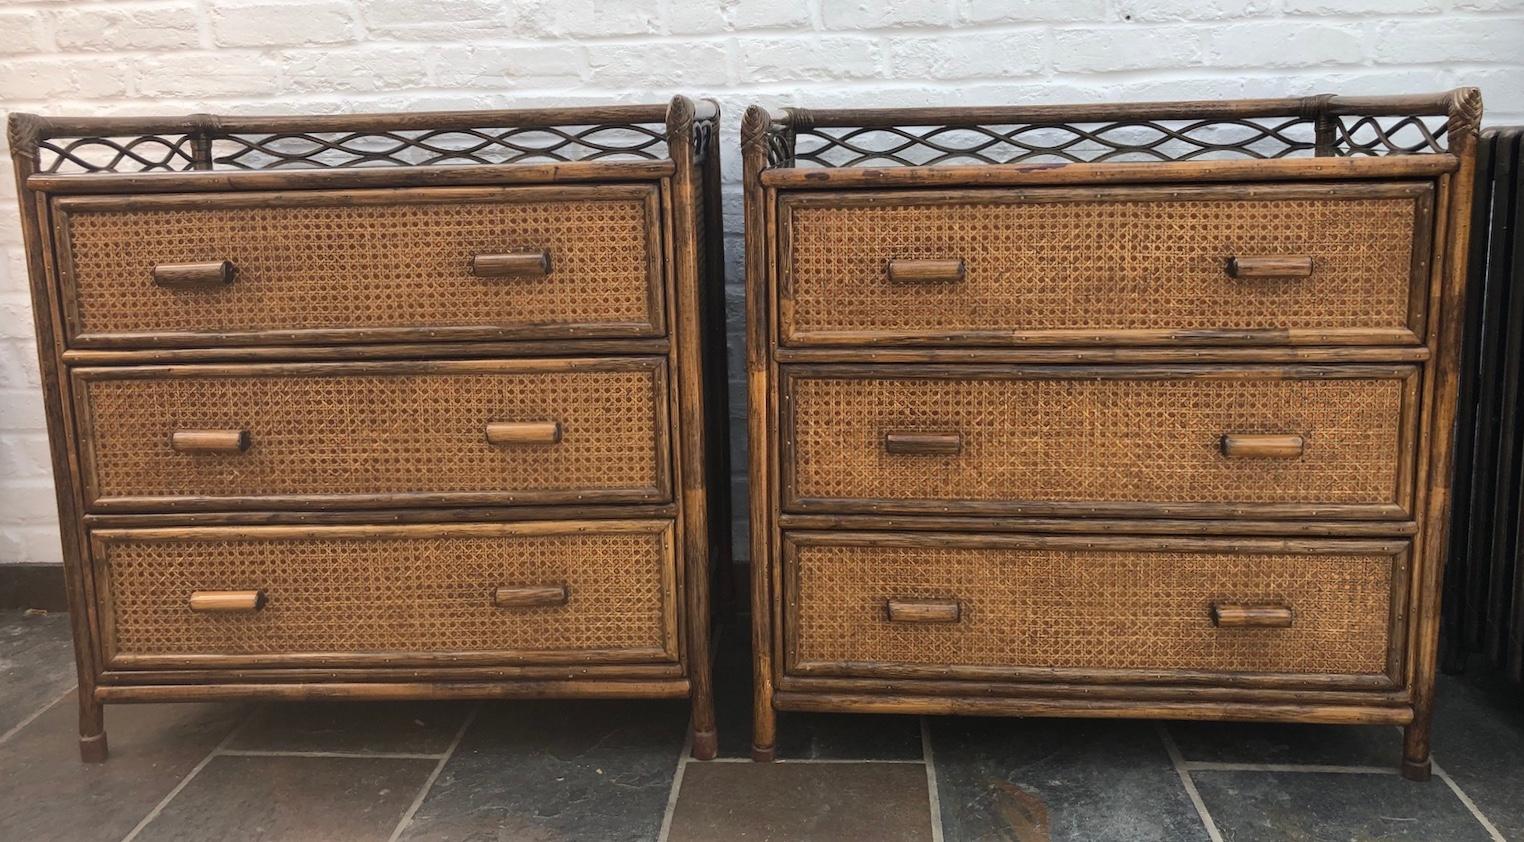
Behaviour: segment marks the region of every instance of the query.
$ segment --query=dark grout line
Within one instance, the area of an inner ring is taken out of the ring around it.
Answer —
[[[1462,803],[1495,842],[1507,842],[1491,821],[1485,815],[1475,803],[1451,777],[1445,772],[1431,753],[1430,760],[1434,776],[1440,778]],[[1403,726],[1392,726],[1400,735],[1405,733]]]
[[[1496,842],[1507,842],[1497,828],[1482,812],[1477,804],[1466,794],[1456,781],[1431,758],[1431,763],[1434,775],[1444,782],[1491,837]]]
[[[474,723],[485,702],[478,701],[469,712],[454,736],[446,751],[439,756],[435,767],[423,783],[411,804],[400,818],[387,842],[396,842],[411,823],[437,781],[444,768],[457,751],[466,733]]]
[[[673,779],[656,842],[667,842],[676,807],[680,798],[680,792],[686,768],[691,759],[692,738],[691,718],[676,761]]]
[[[1200,761],[1182,761],[1182,765],[1188,772],[1236,772],[1240,771],[1276,773],[1370,774],[1375,775],[1395,775],[1399,772],[1395,767],[1383,766],[1322,764],[1274,763],[1251,763]]]
[[[180,781],[173,789],[140,820],[138,824],[123,837],[122,842],[132,842],[189,784],[253,719],[255,714],[260,709],[257,705],[250,708],[243,717]]]
[[[30,714],[0,736],[0,745],[4,744],[78,689],[78,685],[76,683],[55,698]]]
[[[1196,786],[1181,752],[1164,722],[1155,722],[1156,730],[1190,800],[1195,808],[1211,842],[1223,842],[1223,838]]]
[[[926,771],[928,792],[928,804],[933,842],[944,842],[941,805],[933,752],[930,735],[930,726],[926,716],[922,714],[919,718],[921,737],[922,759]]]
[[[223,749],[218,756],[241,757],[281,757],[314,758],[367,759],[436,760],[442,759],[445,755],[437,753],[372,752],[368,751],[322,751],[263,749]]]

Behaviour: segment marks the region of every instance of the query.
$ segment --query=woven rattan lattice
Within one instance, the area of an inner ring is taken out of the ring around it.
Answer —
[[[655,161],[669,158],[667,116],[663,105],[551,110],[272,118],[243,118],[196,115],[188,118],[92,121],[56,121],[30,117],[22,123],[26,131],[12,138],[12,147],[35,152],[38,172],[50,174],[121,172],[176,172],[214,170],[338,169],[379,166],[436,166],[589,161]],[[707,147],[714,117],[693,120],[692,141],[699,150]]]
[[[1394,98],[1379,101],[1323,95],[1296,99],[1248,101],[1233,103],[1162,103],[1127,106],[1032,107],[995,109],[920,109],[816,112],[792,108],[776,118],[764,141],[770,167],[920,166],[953,164],[1128,162],[1369,156],[1447,152],[1450,114],[1416,102],[1411,114]]]

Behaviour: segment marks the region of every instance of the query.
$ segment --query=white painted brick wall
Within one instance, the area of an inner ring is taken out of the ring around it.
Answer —
[[[0,109],[97,115],[212,111],[261,113],[493,107],[662,100],[674,92],[717,96],[724,106],[732,325],[739,325],[739,212],[735,127],[746,104],[841,106],[955,104],[1281,96],[1326,92],[1397,93],[1480,85],[1492,124],[1524,122],[1524,0],[793,0],[8,0],[0,10]],[[0,563],[58,560],[59,552],[14,186],[0,177]],[[744,389],[732,387],[732,415],[742,418]],[[744,465],[743,429],[736,426],[736,464]],[[740,359],[740,338],[732,336],[733,369]]]

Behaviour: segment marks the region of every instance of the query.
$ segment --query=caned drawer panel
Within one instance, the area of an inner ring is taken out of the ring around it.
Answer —
[[[105,664],[117,668],[210,665],[296,665],[305,661],[335,664],[677,661],[672,524],[662,520],[499,524],[215,527],[105,530],[91,533]]]
[[[1417,370],[1408,366],[1181,367],[804,366],[783,368],[783,491],[787,510],[1156,515],[1406,517],[1410,507]]]
[[[396,363],[183,366],[78,369],[73,378],[80,415],[86,493],[92,507],[105,510],[350,505],[450,505],[466,503],[664,502],[670,499],[666,361],[634,358],[618,360],[509,360]]]
[[[1258,185],[836,193],[787,196],[782,200],[780,328],[785,345],[895,344],[1061,344],[1190,342],[1243,344],[1418,343],[1427,284],[1433,188],[1417,182],[1319,185]]]
[[[785,537],[788,672],[803,675],[935,677],[1025,677],[1065,670],[1158,677],[1165,673],[1324,675],[1368,676],[1367,683],[1390,683],[1381,676],[1396,675],[1408,553],[1405,542],[1336,540],[1304,541],[952,535],[948,534],[792,533]]]
[[[559,188],[471,188],[66,198],[54,202],[69,341],[78,347],[218,345],[442,339],[648,336],[663,333],[658,207],[655,187],[627,185]],[[231,265],[229,276],[212,271],[224,260]]]

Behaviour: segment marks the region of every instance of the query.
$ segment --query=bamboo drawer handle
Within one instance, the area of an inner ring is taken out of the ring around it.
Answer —
[[[247,452],[253,442],[249,430],[234,429],[230,430],[203,430],[178,430],[171,435],[171,445],[173,450],[180,453],[195,454],[227,454]]]
[[[1271,603],[1213,603],[1211,607],[1211,618],[1214,625],[1220,628],[1287,628],[1292,626],[1294,617],[1292,609],[1286,605]]]
[[[193,591],[189,598],[190,610],[200,613],[250,613],[262,610],[268,601],[264,590],[245,590],[243,591]]]
[[[1224,434],[1221,438],[1221,453],[1228,458],[1277,458],[1286,459],[1299,458],[1305,453],[1305,443],[1303,437],[1299,435]]]
[[[887,619],[891,622],[918,623],[955,623],[961,620],[961,602],[957,600],[917,599],[888,599],[885,608]]]
[[[960,259],[941,260],[905,259],[888,260],[887,269],[888,279],[893,282],[958,282],[964,279],[966,270],[964,261]]]
[[[500,608],[520,608],[554,606],[567,604],[569,596],[568,588],[564,585],[546,585],[540,586],[501,587],[494,590],[493,605]]]
[[[955,431],[934,433],[886,432],[883,439],[884,450],[890,454],[941,455],[960,454],[962,447],[961,434]]]
[[[231,284],[236,274],[236,267],[230,260],[194,263],[166,264],[156,265],[153,270],[153,279],[156,284],[164,287],[182,289],[211,288]]]
[[[486,425],[485,432],[487,442],[492,445],[502,446],[509,445],[546,445],[560,443],[562,436],[561,424],[557,421],[544,421],[542,422],[490,422]]]
[[[503,254],[481,254],[473,257],[471,265],[471,273],[477,277],[492,278],[544,278],[551,273],[551,259],[548,250],[539,251]]]
[[[1279,256],[1235,256],[1228,259],[1226,266],[1226,272],[1230,277],[1243,279],[1292,278],[1305,278],[1311,275],[1314,262],[1310,256],[1281,255]]]

